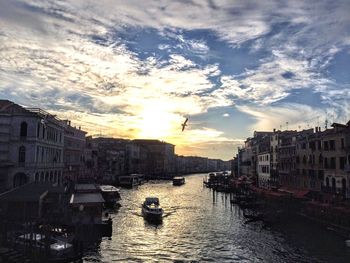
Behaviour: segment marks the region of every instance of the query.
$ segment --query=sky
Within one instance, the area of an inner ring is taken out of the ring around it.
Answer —
[[[350,1],[311,1],[247,1],[182,0],[156,1],[127,0],[17,1],[0,0],[0,98],[11,100],[24,106],[43,108],[63,119],[71,119],[73,124],[80,126],[94,136],[102,135],[123,138],[140,138],[159,139],[175,144],[177,154],[204,156],[227,160],[233,157],[246,138],[252,136],[255,130],[290,129],[300,130],[317,126],[325,127],[325,121],[346,123],[350,118]],[[189,120],[185,131],[181,132],[181,124],[188,116]]]

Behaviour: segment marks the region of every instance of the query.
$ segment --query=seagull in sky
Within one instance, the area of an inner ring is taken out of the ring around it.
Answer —
[[[187,117],[183,124],[181,124],[182,126],[182,131],[184,131],[184,130],[187,125],[188,119]]]

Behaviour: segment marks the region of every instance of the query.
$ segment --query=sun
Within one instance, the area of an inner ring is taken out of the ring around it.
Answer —
[[[138,135],[139,138],[152,139],[165,139],[171,135],[173,131],[172,122],[172,114],[166,111],[162,111],[162,107],[157,104],[153,105],[149,105],[143,109],[143,111],[140,115],[140,122],[139,129],[140,131]]]

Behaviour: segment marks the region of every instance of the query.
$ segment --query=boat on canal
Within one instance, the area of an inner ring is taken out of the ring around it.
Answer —
[[[160,205],[159,200],[157,197],[147,197],[142,205],[142,214],[145,219],[151,221],[161,221],[163,216],[164,211],[163,210]]]
[[[104,206],[107,207],[114,207],[119,200],[120,202],[121,197],[119,191],[119,189],[114,186],[110,185],[101,185],[100,188],[102,195],[105,201]]]
[[[123,187],[130,188],[132,188],[136,186],[140,185],[144,183],[144,175],[142,174],[129,174],[131,175],[124,176],[120,176],[119,179],[119,185]]]
[[[65,241],[58,238],[53,237],[47,237],[39,233],[26,233],[17,237],[15,241],[15,245],[20,248],[25,249],[29,248],[33,250],[38,252],[43,251],[47,246],[49,253],[49,261],[63,261],[67,262],[74,257],[73,245]]]
[[[174,177],[173,180],[173,185],[175,186],[179,186],[185,184],[185,178],[183,177]]]

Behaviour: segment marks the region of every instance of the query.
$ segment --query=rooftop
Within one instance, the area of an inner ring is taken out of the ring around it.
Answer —
[[[92,204],[96,203],[97,204],[106,202],[100,193],[76,193],[71,195],[70,204]]]

